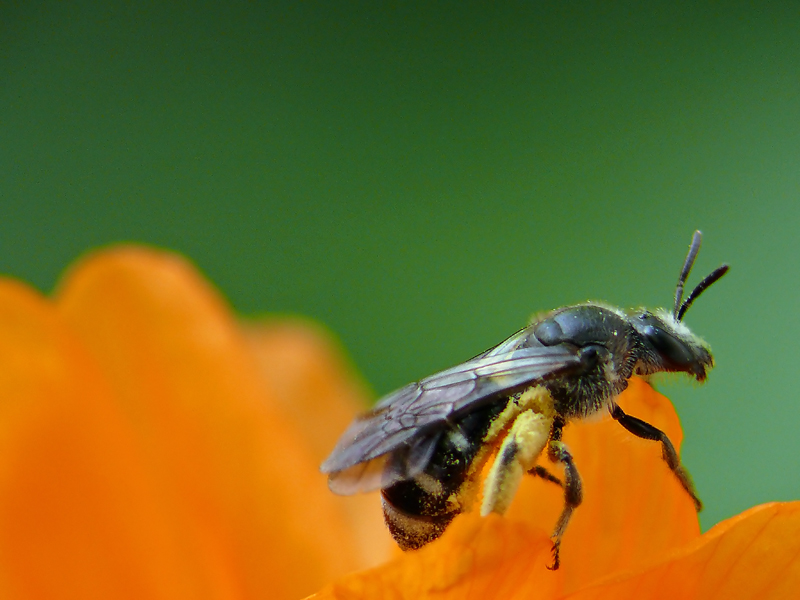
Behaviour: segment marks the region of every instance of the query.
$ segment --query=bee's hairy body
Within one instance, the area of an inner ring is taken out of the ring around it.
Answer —
[[[700,511],[701,504],[670,440],[657,428],[623,412],[615,401],[634,375],[646,377],[658,372],[684,372],[702,383],[714,362],[708,346],[681,322],[692,301],[729,270],[725,264],[709,274],[683,301],[683,286],[700,246],[700,232],[696,232],[678,281],[674,310],[625,312],[603,304],[587,303],[561,308],[544,315],[493,348],[464,363],[408,385],[385,397],[369,412],[353,422],[322,467],[334,492],[347,494],[380,488],[386,524],[401,549],[416,549],[439,537],[456,515],[470,508],[476,495],[478,477],[487,461],[496,453],[484,483],[481,514],[505,513],[524,474],[533,474],[560,484],[564,491],[564,508],[553,532],[554,560],[552,568],[559,568],[559,543],[575,508],[582,502],[581,480],[571,454],[561,439],[564,425],[607,409],[626,430],[641,438],[661,442],[663,458]],[[543,455],[563,468],[563,480],[557,479],[538,463]]]
[[[589,354],[580,373],[572,372],[508,396],[501,396],[482,408],[453,421],[437,443],[427,467],[414,478],[396,483],[381,490],[385,520],[394,539],[402,549],[416,549],[439,537],[455,516],[470,509],[477,491],[476,479],[495,450],[498,454],[484,482],[481,514],[504,513],[519,484],[522,474],[532,469],[549,441],[555,418],[568,419],[588,416],[602,409],[625,388],[634,368],[634,362],[614,366],[612,356],[625,354],[628,348],[616,348],[603,358]],[[613,328],[609,337],[619,346],[627,345],[632,335],[625,317],[613,308],[595,304],[589,304],[554,311],[553,315],[571,312],[585,320],[587,310],[597,322]],[[523,330],[527,335],[516,335],[515,343],[498,346],[486,354],[503,353],[523,347],[542,346],[534,333],[542,322],[547,324],[550,314]],[[514,453],[506,450],[513,445]]]

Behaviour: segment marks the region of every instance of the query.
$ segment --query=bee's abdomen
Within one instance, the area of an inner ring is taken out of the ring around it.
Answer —
[[[437,515],[431,516],[416,514],[410,514],[397,509],[387,494],[392,495],[391,488],[383,491],[382,502],[385,522],[394,540],[402,550],[410,550],[417,549],[438,538],[444,531],[459,511],[443,511]]]
[[[450,523],[463,509],[461,498],[474,473],[472,467],[476,456],[483,446],[485,437],[493,420],[502,412],[507,403],[507,399],[471,412],[456,422],[453,428],[442,433],[426,468],[416,478],[399,482],[382,490],[382,497],[385,522],[396,543],[404,550],[417,549],[439,537]]]

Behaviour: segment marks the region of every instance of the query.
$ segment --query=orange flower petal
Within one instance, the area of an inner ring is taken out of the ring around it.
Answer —
[[[298,319],[265,320],[248,324],[245,329],[246,338],[282,414],[293,423],[295,429],[303,433],[316,461],[321,463],[334,447],[340,434],[357,414],[368,409],[367,394],[362,383],[357,380],[351,367],[341,359],[342,350],[336,347],[330,335],[319,326],[309,321]]]
[[[569,596],[569,600],[631,599],[636,598],[669,599],[680,598],[684,600],[719,598],[730,600],[786,600],[797,597],[800,590],[800,502],[767,504],[753,508],[716,526],[684,550],[638,573],[614,576],[611,581],[596,585]]]
[[[551,553],[551,542],[544,532],[494,515],[484,518],[471,514],[454,523],[439,540],[417,551],[409,552],[381,567],[346,577],[311,597],[315,600],[393,599],[481,600],[495,598],[506,600],[541,598],[555,598],[562,584],[560,573],[547,571]]]
[[[181,551],[175,531],[158,502],[159,493],[145,468],[132,430],[94,362],[47,301],[36,292],[14,282],[0,281],[0,492],[0,598],[195,598],[202,595],[204,579],[186,578],[189,559]]]
[[[338,437],[356,415],[368,408],[364,387],[356,378],[351,369],[341,358],[342,350],[336,346],[330,335],[319,326],[309,321],[282,319],[252,323],[246,329],[247,340],[257,360],[262,373],[283,415],[295,429],[304,435],[306,445],[312,452],[316,463],[320,464],[336,444]],[[380,564],[388,559],[395,546],[384,524],[379,494],[374,493],[344,497],[331,495],[331,501],[337,504],[346,519],[347,527],[356,540],[357,568],[366,568]]]
[[[208,595],[282,598],[298,597],[319,587],[323,582],[356,566],[354,544],[312,455],[305,448],[302,438],[275,408],[252,354],[223,302],[186,262],[171,255],[142,249],[123,249],[99,254],[83,262],[66,280],[56,301],[61,312],[96,358],[128,418],[135,426],[170,520],[180,528],[181,538],[196,574],[209,572],[215,585]]]

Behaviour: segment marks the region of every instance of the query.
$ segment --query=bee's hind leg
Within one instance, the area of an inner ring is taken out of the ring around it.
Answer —
[[[528,409],[517,416],[501,445],[484,483],[481,515],[486,516],[491,513],[504,514],[509,506],[525,473],[533,469],[539,456],[547,444],[550,435],[552,419]]]

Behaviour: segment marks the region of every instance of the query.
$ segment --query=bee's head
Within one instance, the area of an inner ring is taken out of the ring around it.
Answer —
[[[632,317],[630,321],[636,331],[640,334],[643,347],[636,369],[637,374],[646,375],[661,372],[686,372],[701,382],[706,379],[708,370],[713,366],[714,362],[708,345],[695,335],[683,324],[666,311],[658,311],[654,313],[645,311],[637,316]]]
[[[637,373],[645,375],[657,372],[686,372],[701,382],[706,379],[707,371],[714,365],[709,346],[695,335],[682,323],[682,319],[693,302],[711,285],[722,277],[729,269],[728,265],[723,264],[703,279],[683,301],[684,284],[691,270],[700,247],[702,237],[700,231],[696,231],[677,283],[674,307],[671,313],[666,311],[658,311],[654,313],[646,311],[630,319],[634,329],[640,334],[644,348],[643,353],[636,368]]]

